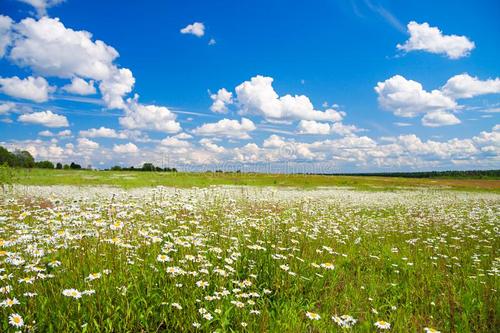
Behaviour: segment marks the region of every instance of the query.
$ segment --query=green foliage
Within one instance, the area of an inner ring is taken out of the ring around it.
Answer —
[[[45,160],[47,161],[43,161],[35,162],[35,166],[36,168],[47,169],[54,169],[54,165],[51,161]]]
[[[13,183],[15,178],[15,174],[13,170],[9,166],[8,164],[4,162],[3,164],[0,164],[0,184],[2,188],[2,191],[5,193],[8,187],[12,186]]]

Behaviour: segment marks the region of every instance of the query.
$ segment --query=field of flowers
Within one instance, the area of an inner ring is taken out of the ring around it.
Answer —
[[[308,190],[238,187],[217,187],[185,189],[163,188],[124,190],[108,187],[79,188],[66,186],[18,187],[0,198],[0,332],[338,332],[349,330],[356,332],[497,332],[500,326],[499,283],[500,265],[500,195],[492,193],[471,193],[429,189],[367,192],[336,188]]]

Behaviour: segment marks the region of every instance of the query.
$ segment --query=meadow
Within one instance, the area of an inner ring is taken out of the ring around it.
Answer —
[[[124,188],[133,188],[151,186],[169,186],[181,188],[204,187],[219,185],[294,187],[294,188],[311,189],[321,187],[346,187],[367,190],[381,191],[396,190],[403,188],[420,188],[447,189],[467,191],[484,191],[500,193],[500,179],[481,179],[425,178],[420,178],[348,176],[291,174],[231,173],[197,172],[151,172],[129,171],[60,170],[38,169],[15,169],[15,183],[26,185],[73,185],[77,186],[106,185]]]
[[[332,188],[311,188],[218,186],[203,188],[180,188],[168,187],[138,188],[16,185],[0,201],[0,332],[384,332],[496,332],[500,324],[498,291],[500,286],[499,224],[500,198],[495,192],[471,192],[426,188],[386,191]]]

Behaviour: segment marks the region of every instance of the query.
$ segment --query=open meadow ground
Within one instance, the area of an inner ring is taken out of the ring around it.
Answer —
[[[437,190],[431,188],[385,191],[331,188],[309,189],[222,186],[203,188],[134,188],[17,185],[0,200],[0,332],[49,332],[343,332],[375,332],[387,330],[401,332],[497,332],[499,325],[500,252],[499,229],[500,196],[496,193]],[[79,175],[104,175],[90,172]]]
[[[15,183],[27,185],[74,185],[78,186],[97,185],[106,185],[130,188],[152,186],[199,187],[205,187],[215,185],[238,185],[295,187],[309,189],[319,187],[348,187],[366,190],[384,191],[408,187],[413,188],[423,188],[427,187],[471,191],[487,191],[500,193],[500,179],[460,179],[446,178],[442,179],[385,177],[310,175],[290,174],[229,173],[219,173],[207,172],[203,173],[167,172],[118,171],[60,170],[36,169],[18,169],[15,174]]]

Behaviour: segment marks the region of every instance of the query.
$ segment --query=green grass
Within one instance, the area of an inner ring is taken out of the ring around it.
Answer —
[[[16,183],[27,185],[74,185],[78,186],[97,185],[104,185],[117,186],[125,188],[156,186],[160,185],[178,187],[205,187],[213,185],[240,185],[263,186],[283,186],[303,188],[312,188],[324,186],[335,186],[352,187],[367,190],[392,190],[401,187],[430,187],[472,191],[487,191],[500,192],[500,180],[466,179],[423,179],[388,177],[344,176],[300,175],[236,173],[184,173],[134,172],[112,171],[89,171],[85,170],[77,171],[71,170],[21,169],[16,171]]]
[[[393,332],[423,332],[424,327],[434,327],[443,332],[496,332],[499,326],[499,272],[498,197],[458,197],[450,192],[413,195],[406,192],[395,198],[383,193],[348,192],[343,199],[306,198],[295,201],[275,201],[263,194],[252,199],[224,194],[217,190],[197,191],[198,195],[158,191],[139,197],[102,195],[99,199],[75,201],[63,192],[58,196],[61,201],[49,200],[41,193],[4,202],[0,208],[0,266],[3,270],[0,286],[12,285],[12,291],[0,297],[16,297],[21,304],[0,309],[0,332],[14,332],[7,319],[12,312],[22,315],[26,324],[44,332],[342,332],[330,316],[348,314],[358,320],[353,332],[376,332],[374,324],[378,319],[390,322]],[[61,294],[67,288],[94,290],[95,294],[75,299]],[[159,263],[156,256],[166,253],[172,261]],[[306,312],[319,313],[321,320],[307,319]],[[92,273],[102,273],[101,278],[91,281],[85,279]],[[182,274],[168,274],[169,267],[180,267]],[[24,277],[36,277],[31,285],[19,282]],[[205,289],[196,285],[196,281],[205,281],[209,284]],[[334,264],[332,271],[320,265],[326,263]],[[43,255],[35,257],[36,249],[44,249]],[[213,319],[203,319],[203,308]],[[18,265],[11,263],[16,258],[25,261]],[[181,304],[182,310],[174,308],[171,303]],[[37,293],[35,297],[26,297],[26,292]],[[61,265],[51,267],[56,260]]]

